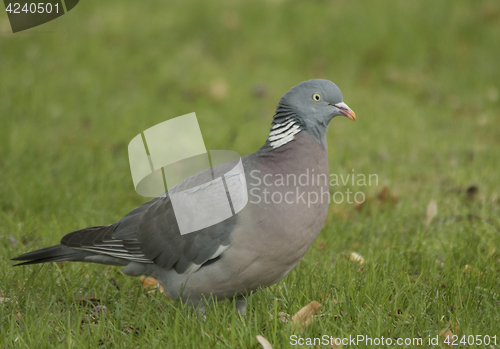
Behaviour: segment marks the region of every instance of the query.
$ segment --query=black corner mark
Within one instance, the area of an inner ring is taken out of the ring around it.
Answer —
[[[4,0],[5,7],[11,26],[13,33],[29,29],[48,22],[65,14],[65,9],[62,1],[64,1],[66,6],[66,11],[70,11],[72,9],[78,4],[79,0],[28,0]]]

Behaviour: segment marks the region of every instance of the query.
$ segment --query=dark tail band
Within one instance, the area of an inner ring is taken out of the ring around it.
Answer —
[[[93,255],[93,253],[74,249],[61,245],[53,246],[30,252],[21,255],[17,257],[10,259],[16,261],[25,261],[27,262],[16,264],[15,266],[34,264],[43,263],[53,262],[68,261],[83,261],[85,257]]]

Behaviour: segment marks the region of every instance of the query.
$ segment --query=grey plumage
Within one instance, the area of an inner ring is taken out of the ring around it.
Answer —
[[[234,216],[217,224],[186,235],[180,234],[168,193],[152,200],[138,207],[114,224],[87,228],[70,233],[63,237],[59,245],[24,254],[12,259],[26,262],[18,265],[62,261],[81,261],[125,266],[123,272],[130,276],[149,275],[157,279],[171,298],[181,297],[196,306],[203,297],[228,298],[245,294],[276,283],[291,271],[313,243],[323,226],[327,213],[328,201],[323,194],[328,192],[328,181],[303,185],[292,183],[266,185],[266,178],[293,174],[298,176],[307,172],[328,176],[328,160],[326,140],[326,133],[330,120],[337,115],[344,115],[351,119],[355,119],[354,113],[342,102],[342,94],[336,85],[326,80],[309,80],[294,87],[280,99],[267,141],[258,151],[242,158],[248,187],[249,201],[246,207]],[[265,201],[265,190],[277,197],[296,192],[298,197],[302,195],[323,195],[321,202],[307,203],[300,199],[291,203],[287,201]],[[188,188],[192,181],[196,182],[193,176],[177,185],[173,190]],[[244,312],[244,300],[239,297],[238,309]],[[194,176],[206,176],[206,172]]]

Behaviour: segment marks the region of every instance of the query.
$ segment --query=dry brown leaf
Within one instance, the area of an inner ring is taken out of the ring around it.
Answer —
[[[384,186],[379,193],[378,192],[377,198],[380,202],[395,203],[399,202],[398,201],[398,197],[391,194],[387,186]]]
[[[256,337],[259,343],[262,345],[263,349],[273,349],[270,343],[267,339],[260,335],[257,335]]]
[[[446,329],[441,330],[439,334],[440,339],[442,347],[451,348],[453,347],[452,342],[453,344],[453,332],[451,332],[448,328],[444,328]],[[447,343],[444,342],[446,341]]]
[[[17,322],[21,321],[22,317],[21,313],[19,312],[14,316],[14,320]]]
[[[342,347],[342,344],[338,344],[338,345],[336,344],[337,338],[333,337],[332,336],[331,343],[333,343],[329,346],[332,347],[330,348],[337,349]],[[340,342],[340,341],[341,340],[337,341]]]
[[[434,217],[437,216],[438,211],[436,202],[435,202],[432,198],[428,204],[426,212],[426,226],[430,226],[429,225]]]
[[[314,314],[318,312],[322,307],[322,305],[316,301],[312,301],[307,305],[301,308],[297,313],[292,316],[292,327],[294,331],[297,329],[303,330],[307,326],[314,321]]]
[[[153,286],[157,287],[159,284],[159,282],[155,279],[151,277],[140,277],[141,281],[143,281],[143,283],[142,287],[145,288],[149,288],[147,287]]]
[[[157,291],[155,290],[159,290],[161,293],[165,294],[163,287],[161,286],[157,280],[151,277],[146,277],[143,276],[139,278],[141,279],[139,280],[143,281],[143,288],[147,288],[153,286],[156,288],[153,290],[148,291],[148,293],[153,293]]]
[[[356,202],[355,200],[355,203],[353,205],[354,209],[358,211],[358,212],[362,210],[366,202],[366,200],[365,200],[361,202]]]
[[[364,258],[360,255],[354,252],[352,252],[349,257],[351,261],[354,261],[362,265],[364,264]]]

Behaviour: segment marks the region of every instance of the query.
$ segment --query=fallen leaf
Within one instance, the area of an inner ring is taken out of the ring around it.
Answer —
[[[151,286],[155,286],[155,287],[159,285],[159,282],[155,279],[151,277],[141,277],[141,281],[143,281],[143,285],[142,286],[143,288],[147,288]]]
[[[319,311],[322,307],[322,305],[316,301],[312,301],[307,305],[301,308],[297,313],[292,316],[292,326],[293,330],[299,329],[302,331],[307,326],[315,320],[313,315]]]
[[[155,289],[150,291],[147,292],[149,293],[153,293],[157,291],[155,290],[159,290],[161,293],[165,294],[163,287],[161,286],[157,280],[151,277],[141,277],[140,280],[143,281],[143,288],[147,288],[153,286],[155,286]]]
[[[332,347],[330,348],[337,349],[342,347],[341,340],[334,337],[331,337],[331,339],[330,343],[333,343],[329,346]],[[338,342],[339,344],[336,343]]]
[[[382,202],[395,203],[397,203],[399,198],[391,194],[387,186],[384,186],[378,194],[377,197],[378,200]]]
[[[447,328],[444,329],[439,332],[439,336],[441,340],[441,345],[444,347],[448,348],[452,348],[453,346],[452,344],[454,340],[453,339],[453,332],[452,332]],[[445,342],[446,340],[446,344]]]
[[[353,251],[350,255],[350,260],[359,263],[361,265],[365,264],[364,263],[364,258],[360,255],[354,252]]]
[[[438,211],[436,202],[435,202],[432,198],[428,204],[426,214],[426,226],[430,226],[429,225],[434,217],[436,216]]]
[[[262,345],[263,349],[273,349],[270,343],[267,339],[260,335],[257,335],[256,337],[259,343]]]
[[[355,201],[354,206],[353,204],[354,209],[358,211],[358,212],[362,210],[366,201],[367,200],[364,200],[360,202]]]
[[[384,186],[378,194],[377,197],[378,200],[383,201],[385,200],[388,194],[388,187],[386,186]]]

